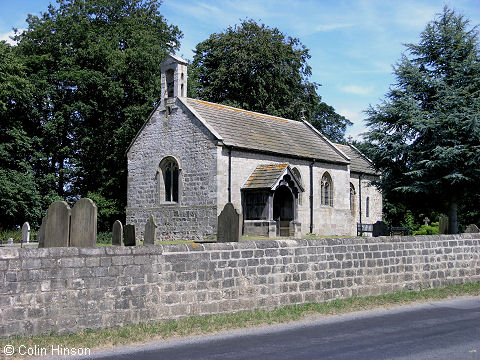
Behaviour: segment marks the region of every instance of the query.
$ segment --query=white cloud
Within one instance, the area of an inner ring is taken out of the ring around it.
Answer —
[[[347,28],[355,26],[353,25],[355,24],[341,23],[335,23],[331,24],[324,24],[318,25],[315,27],[315,31],[320,32],[324,32]]]
[[[342,86],[341,85],[340,90],[346,93],[363,96],[370,95],[373,91],[374,90],[373,86],[366,86],[368,87],[351,84],[349,85]]]
[[[372,62],[373,67],[367,69],[359,70],[353,70],[352,73],[362,74],[377,73],[381,74],[384,73],[389,74],[393,72],[393,70],[392,65],[383,62],[377,61]]]
[[[347,109],[340,109],[338,112],[338,113],[351,121],[355,124],[356,123],[357,124],[361,123],[363,119],[363,115],[360,112],[354,111]]]
[[[343,116],[352,121],[353,125],[347,129],[345,136],[346,138],[350,138],[350,137],[354,140],[363,141],[362,134],[368,130],[363,121],[365,117],[363,113],[358,111],[351,110],[346,108],[343,108],[338,111],[339,114]]]
[[[10,38],[15,35],[15,33],[12,29],[12,31],[8,31],[10,32],[0,34],[0,41],[5,41],[11,45],[16,45],[16,42]],[[18,29],[17,33],[20,33],[24,31],[23,29]]]

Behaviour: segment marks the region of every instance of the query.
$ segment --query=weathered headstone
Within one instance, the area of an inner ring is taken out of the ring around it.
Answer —
[[[480,230],[476,224],[471,224],[469,225],[468,225],[465,231],[465,233],[480,233]]]
[[[8,238],[7,244],[9,245],[13,245],[13,238]]]
[[[38,247],[41,248],[45,247],[45,231],[46,217],[47,216],[43,217],[42,221],[38,234]]]
[[[239,242],[241,237],[241,217],[235,208],[233,204],[229,202],[224,207],[218,218],[217,235],[217,242]]]
[[[118,246],[122,246],[123,236],[123,227],[121,221],[117,220],[116,220],[113,225],[112,230],[112,245]]]
[[[153,245],[156,239],[156,232],[157,226],[155,218],[153,214],[151,214],[145,225],[144,240],[144,245]]]
[[[439,234],[448,234],[448,217],[440,217],[439,220]]]
[[[135,225],[133,224],[126,224],[124,228],[124,246],[136,246],[136,242]]]
[[[91,199],[87,198],[81,198],[76,202],[71,211],[71,229],[69,246],[74,247],[95,247],[97,238],[97,207]]]
[[[425,217],[423,221],[424,221],[424,225],[428,226],[430,222],[430,219],[427,217]]]
[[[70,223],[71,209],[67,203],[63,201],[56,201],[50,205],[47,211],[45,230],[45,236],[44,247],[69,247]]]
[[[377,221],[377,222],[373,224],[373,231],[372,235],[373,237],[384,236],[388,236],[389,234],[389,230],[388,226],[385,222],[381,221]]]
[[[30,226],[28,222],[25,222],[22,227],[22,243],[29,243],[30,241]]]

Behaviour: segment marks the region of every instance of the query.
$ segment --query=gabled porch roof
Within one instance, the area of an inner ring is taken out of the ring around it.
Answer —
[[[258,165],[242,187],[242,190],[263,189],[269,189],[273,190],[277,187],[280,180],[287,174],[292,178],[298,188],[302,191],[304,191],[303,187],[300,182],[292,171],[290,167],[286,162],[281,164],[264,164]]]

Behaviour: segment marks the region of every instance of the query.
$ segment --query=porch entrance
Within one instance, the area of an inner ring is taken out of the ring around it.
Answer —
[[[277,236],[290,236],[290,222],[294,220],[294,196],[292,192],[289,187],[285,186],[280,186],[274,191],[273,202],[273,218],[277,224]]]

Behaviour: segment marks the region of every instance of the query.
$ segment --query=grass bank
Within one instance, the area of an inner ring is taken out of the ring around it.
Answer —
[[[116,328],[97,330],[87,330],[72,334],[61,335],[55,334],[27,337],[13,337],[0,340],[0,355],[3,355],[3,349],[6,344],[13,345],[17,350],[21,344],[27,347],[43,347],[47,348],[61,344],[64,348],[69,347],[97,349],[113,346],[148,342],[155,339],[166,339],[174,337],[214,333],[219,331],[264,325],[283,323],[302,319],[309,316],[322,315],[332,315],[384,307],[388,307],[468,295],[480,295],[480,282],[455,285],[437,289],[428,289],[417,291],[402,291],[384,295],[364,297],[356,297],[320,303],[309,303],[300,305],[286,306],[269,311],[263,310],[255,310],[230,314],[199,316],[191,317],[178,320],[171,320],[145,324],[127,325],[121,328]]]

